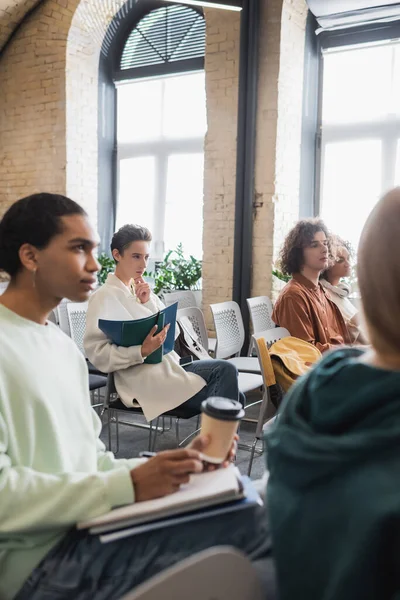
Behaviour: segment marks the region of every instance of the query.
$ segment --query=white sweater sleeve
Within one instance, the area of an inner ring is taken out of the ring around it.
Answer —
[[[143,363],[144,359],[141,353],[141,346],[123,347],[112,344],[107,337],[98,327],[98,321],[102,318],[107,318],[107,299],[96,294],[90,298],[86,318],[86,328],[84,338],[84,346],[87,357],[97,369],[105,373],[110,373],[121,370],[134,365]],[[117,299],[113,298],[109,300],[117,303]]]
[[[148,302],[142,305],[149,309],[152,313],[156,313],[166,307],[165,306],[158,297],[159,296],[155,295],[152,291],[150,298]]]
[[[102,514],[117,506],[134,502],[134,492],[129,471],[125,465],[115,465],[114,469],[91,473],[84,472],[60,473],[39,472],[27,466],[13,464],[7,450],[9,443],[9,434],[4,419],[0,413],[0,546],[3,535],[9,540],[10,533],[47,530],[72,525],[79,521],[89,519]],[[100,463],[105,459],[100,457]]]

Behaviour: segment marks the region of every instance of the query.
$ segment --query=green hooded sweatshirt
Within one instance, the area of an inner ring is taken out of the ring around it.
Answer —
[[[359,361],[364,351],[345,348],[329,354],[305,377],[299,380],[286,397],[276,424],[266,436],[268,467],[270,471],[267,494],[280,600],[400,600],[400,372],[378,369]]]

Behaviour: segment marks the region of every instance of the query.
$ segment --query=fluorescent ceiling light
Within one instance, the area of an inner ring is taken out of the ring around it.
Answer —
[[[207,8],[207,7],[220,9],[234,11],[238,11],[238,12],[242,10],[242,6],[223,4],[216,2],[211,2],[199,0],[167,0],[165,1],[176,3],[181,3],[183,4],[199,6]]]

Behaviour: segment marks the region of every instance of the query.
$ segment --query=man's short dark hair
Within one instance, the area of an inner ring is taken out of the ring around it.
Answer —
[[[150,231],[145,227],[137,225],[131,224],[127,224],[122,227],[116,232],[114,234],[111,243],[111,252],[116,248],[122,256],[125,250],[132,242],[139,241],[151,242],[152,238]]]
[[[75,215],[86,215],[84,209],[74,201],[62,195],[47,193],[39,193],[21,199],[13,204],[6,212],[0,222],[0,270],[3,270],[13,278],[20,270],[22,266],[19,256],[19,250],[23,244],[27,243],[39,249],[47,247],[53,237],[61,233],[63,229],[60,217]]]
[[[328,242],[328,249],[330,254],[330,234],[325,224],[321,219],[316,218],[314,219],[306,219],[300,220],[288,234],[286,238],[280,254],[280,263],[281,271],[286,275],[292,275],[300,272],[304,264],[304,248],[310,245],[313,239],[315,234],[321,231],[326,235]]]

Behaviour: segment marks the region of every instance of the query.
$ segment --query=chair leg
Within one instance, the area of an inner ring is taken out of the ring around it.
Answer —
[[[196,426],[196,432],[200,427],[200,413],[197,417]]]
[[[176,442],[178,447],[179,447],[179,440],[180,436],[179,425],[179,420],[177,417],[175,421],[176,438]]]
[[[256,436],[252,445],[251,451],[249,464],[248,471],[248,475],[250,478],[254,458],[255,450],[258,439]]]
[[[117,446],[115,454],[118,454],[119,452],[119,420],[118,411],[115,411],[116,419],[116,438]]]
[[[199,428],[192,433],[190,434],[179,443],[179,447],[185,446],[184,445],[188,440],[192,438],[201,431],[200,430]]]
[[[152,446],[152,441],[153,425],[153,421],[150,421],[149,426],[149,438],[148,451],[151,452]]]
[[[157,437],[158,430],[160,417],[157,417],[155,428],[153,435],[153,440],[151,452],[155,452]]]
[[[107,409],[107,414],[108,422],[107,420],[108,426],[108,449],[111,453],[111,410],[109,409]]]

